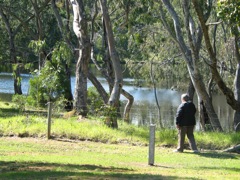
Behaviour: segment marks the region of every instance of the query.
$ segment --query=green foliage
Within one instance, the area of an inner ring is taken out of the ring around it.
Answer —
[[[99,116],[107,117],[116,118],[117,118],[118,115],[116,107],[115,107],[108,105],[102,105],[98,111],[97,111]]]
[[[89,112],[90,115],[94,115],[97,111],[99,111],[104,104],[103,99],[102,101],[102,96],[101,98],[95,87],[91,87],[89,88],[88,89],[88,104],[87,102],[88,106]]]
[[[63,97],[65,96],[62,96],[58,97],[56,101],[54,103],[53,109],[53,113],[55,113],[57,115],[60,113],[65,111],[65,107],[68,101]]]
[[[196,133],[195,134],[196,140],[199,147],[205,149],[225,149],[232,146],[239,144],[240,133],[234,133],[236,132],[228,133],[210,132],[198,132]]]
[[[72,54],[70,50],[67,45],[63,42],[60,42],[56,43],[55,47],[52,52],[52,56],[51,60],[46,61],[43,68],[35,75],[33,79],[30,79],[30,89],[29,94],[31,102],[37,101],[35,103],[35,104],[42,105],[46,103],[48,101],[55,101],[59,98],[64,95],[65,89],[68,84],[69,79],[67,79],[66,72],[67,74],[66,69],[65,70],[66,65],[70,65],[72,58]],[[42,43],[39,44],[42,45]]]
[[[239,27],[240,25],[240,1],[238,0],[218,0],[218,16],[224,20],[228,21],[228,22],[231,26],[235,26]]]
[[[24,95],[23,95],[16,94],[12,96],[12,102],[14,103],[14,107],[15,107],[21,112],[25,111],[27,101],[27,97]]]
[[[43,40],[35,40],[37,41],[34,40],[30,41],[30,42],[28,47],[32,49],[33,50],[35,54],[39,54],[46,46],[46,44],[45,40],[41,41]]]
[[[158,137],[156,138],[160,141],[158,142],[156,143],[160,143],[160,144],[165,146],[176,144],[177,139],[177,135],[176,130],[170,129],[162,129],[158,130],[156,134],[157,134]]]

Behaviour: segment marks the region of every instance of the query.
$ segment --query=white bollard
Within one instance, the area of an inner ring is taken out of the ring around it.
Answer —
[[[47,126],[48,124],[47,133],[47,139],[50,139],[51,137],[51,123],[52,109],[52,103],[50,102],[48,102],[48,114],[47,119],[48,117]]]
[[[152,166],[154,165],[155,147],[155,124],[151,124],[150,127],[150,132],[149,136],[150,134],[149,141],[149,156],[148,161],[149,159],[148,164]]]

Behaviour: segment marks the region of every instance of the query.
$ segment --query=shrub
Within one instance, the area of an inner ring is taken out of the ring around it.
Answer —
[[[13,105],[15,109],[16,107],[17,109],[22,112],[25,111],[27,101],[27,97],[24,95],[22,95],[16,94],[12,96],[12,102],[15,104]]]

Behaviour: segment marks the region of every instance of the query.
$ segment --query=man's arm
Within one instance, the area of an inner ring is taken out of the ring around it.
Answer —
[[[178,108],[176,115],[176,125],[179,130],[180,124],[181,126],[181,122],[183,115],[183,104],[181,104]]]

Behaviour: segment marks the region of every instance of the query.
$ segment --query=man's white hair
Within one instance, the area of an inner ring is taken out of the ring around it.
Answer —
[[[189,101],[190,98],[188,94],[186,93],[181,95],[181,99],[185,101]]]

